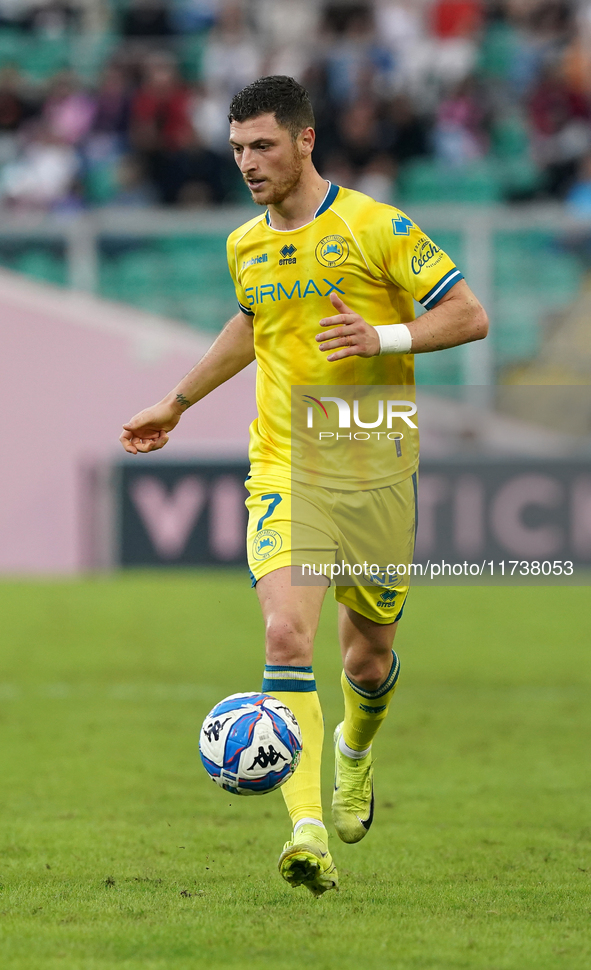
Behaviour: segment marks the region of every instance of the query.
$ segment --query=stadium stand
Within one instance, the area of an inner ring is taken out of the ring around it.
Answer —
[[[216,331],[234,304],[224,264],[224,233],[199,235],[199,213],[207,209],[250,202],[227,149],[226,108],[233,93],[261,73],[290,73],[310,89],[317,114],[316,162],[326,177],[412,211],[421,205],[468,207],[567,202],[571,213],[591,212],[591,2],[581,0],[297,0],[109,0],[0,0],[0,205],[12,218],[69,220],[113,207],[135,212],[159,207],[195,213],[196,233],[126,238],[97,234],[97,293]],[[545,312],[563,308],[576,296],[589,260],[589,245],[570,246],[557,219],[555,228],[494,231],[490,247],[494,347],[497,368],[521,364],[539,350]],[[72,277],[63,240],[5,238],[0,230],[0,264],[62,286]],[[466,378],[460,350],[419,361],[419,378],[427,383],[460,383]],[[461,262],[464,238],[439,226],[435,239]]]

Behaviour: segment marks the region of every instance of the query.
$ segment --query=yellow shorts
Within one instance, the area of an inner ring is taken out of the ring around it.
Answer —
[[[249,514],[247,537],[247,553],[253,584],[270,572],[285,566],[294,567],[291,582],[295,585],[314,585],[325,582],[320,576],[326,576],[335,588],[335,599],[377,623],[388,624],[400,618],[409,588],[409,566],[413,558],[416,533],[416,498],[417,476],[414,474],[396,485],[361,491],[341,491],[291,482],[291,486],[250,478],[245,483],[250,494],[246,504]]]

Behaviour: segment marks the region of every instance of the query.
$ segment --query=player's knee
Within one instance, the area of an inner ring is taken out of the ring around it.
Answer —
[[[266,626],[266,658],[268,663],[272,664],[293,666],[310,665],[312,653],[312,638],[307,630],[296,620],[289,617],[276,616],[269,619]]]
[[[391,653],[388,662],[384,663],[383,658],[371,657],[367,658],[351,663],[345,664],[345,671],[348,677],[358,686],[364,690],[370,692],[376,691],[381,687],[388,676],[391,663]]]

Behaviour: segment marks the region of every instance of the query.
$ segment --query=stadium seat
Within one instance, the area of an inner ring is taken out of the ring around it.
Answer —
[[[461,385],[463,381],[462,348],[453,348],[434,354],[420,354],[415,357],[415,377],[417,385]]]
[[[16,256],[12,265],[15,270],[37,280],[63,286],[67,285],[67,265],[64,257],[59,256],[47,249],[33,248],[20,253]]]
[[[500,201],[503,195],[501,178],[493,163],[486,159],[456,168],[443,165],[439,162],[429,159],[419,159],[409,163],[402,168],[399,180],[399,192],[403,204],[432,203],[430,204],[457,203],[482,204]]]

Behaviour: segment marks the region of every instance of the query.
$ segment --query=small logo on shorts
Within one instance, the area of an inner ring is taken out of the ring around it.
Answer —
[[[383,608],[392,608],[395,606],[395,602],[397,594],[397,590],[387,589],[383,589],[381,593],[380,592],[380,597],[377,603],[377,606]]]
[[[369,579],[372,585],[390,590],[399,585],[401,578],[395,569],[388,570],[387,567],[381,567],[378,573],[374,572],[370,574]]]
[[[282,537],[274,530],[263,529],[258,532],[253,540],[252,551],[253,558],[259,561],[265,560],[282,547]]]

